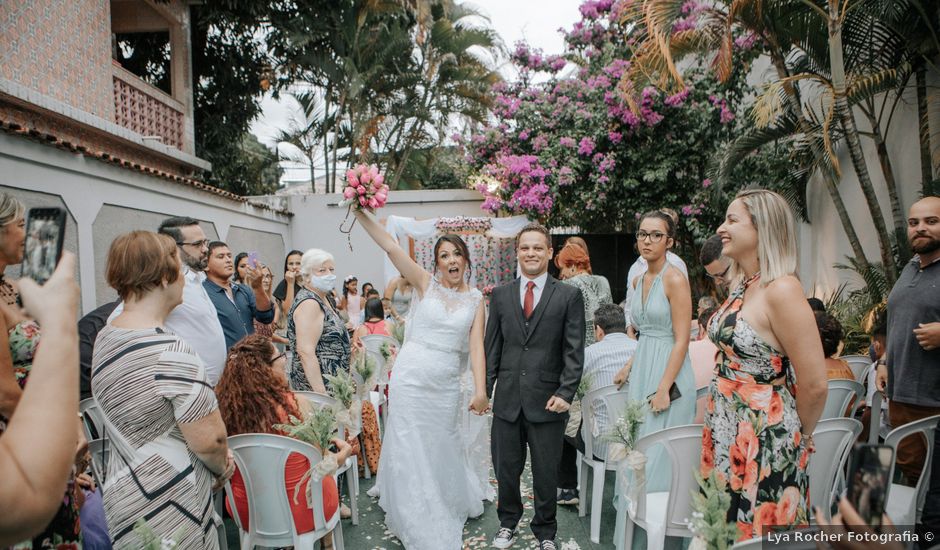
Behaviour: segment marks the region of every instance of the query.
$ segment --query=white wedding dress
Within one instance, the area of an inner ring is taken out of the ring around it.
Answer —
[[[386,512],[386,527],[410,550],[456,550],[462,548],[463,527],[468,517],[476,517],[483,513],[483,500],[494,498],[489,480],[488,419],[466,413],[473,386],[468,374],[469,331],[483,295],[477,289],[461,292],[446,289],[433,277],[424,296],[420,301],[415,293],[406,324],[405,341],[395,361],[389,386],[389,409],[376,485],[380,497],[379,504]]]

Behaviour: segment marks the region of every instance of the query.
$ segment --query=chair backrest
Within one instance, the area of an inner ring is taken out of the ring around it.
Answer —
[[[860,379],[869,368],[873,362],[867,355],[849,355],[839,357],[839,359],[846,361],[854,375],[856,380],[861,383],[865,382],[861,379]]]
[[[896,462],[898,444],[903,439],[914,434],[922,434],[927,441],[927,450],[922,471],[915,488],[916,519],[919,523],[925,500],[927,490],[930,484],[930,476],[935,444],[935,431],[940,421],[940,415],[929,417],[900,426],[894,429],[886,436],[884,444],[892,447],[895,451],[895,461],[892,465],[890,479],[893,479]],[[886,503],[888,496],[886,493],[885,499]]]
[[[665,518],[666,533],[675,532],[689,532],[688,518],[692,517],[692,493],[699,490],[695,475],[700,470],[703,424],[693,424],[668,428],[648,434],[636,442],[636,450],[648,455],[650,449],[657,445],[661,445],[671,464],[671,483],[666,505]],[[646,499],[641,496],[636,504],[637,508],[636,517],[644,522],[647,516]]]
[[[810,456],[807,468],[809,479],[810,501],[821,508],[826,518],[830,517],[830,508],[833,490],[839,472],[843,470],[844,465],[848,458],[850,449],[863,428],[862,423],[857,420],[849,418],[832,418],[819,421],[813,433],[813,437],[816,448],[816,452]]]
[[[294,488],[288,489],[285,483],[285,470],[288,458],[294,452],[307,458],[311,465],[315,465],[321,461],[321,453],[311,445],[288,437],[270,434],[242,434],[228,437],[228,445],[234,456],[235,463],[244,482],[248,507],[249,525],[242,525],[238,513],[233,514],[238,529],[251,533],[255,545],[273,546],[298,545],[290,504],[294,497]],[[311,478],[312,513],[317,532],[328,530],[334,518],[325,518],[321,483],[315,483]],[[225,485],[226,497],[232,510],[236,509],[231,483]],[[302,492],[296,496],[301,503],[308,497]],[[338,517],[339,509],[333,515]]]
[[[587,392],[584,396],[581,401],[582,424],[581,429],[582,437],[585,447],[584,456],[593,459],[595,455],[595,439],[594,431],[598,432],[597,439],[604,438],[608,429],[600,429],[596,424],[596,410],[600,404],[604,403],[603,396],[617,392],[617,385],[608,385]],[[610,409],[607,409],[609,423],[615,422],[617,411],[612,414]]]
[[[110,449],[109,440],[105,439],[88,440],[88,449],[91,456],[91,462],[92,472],[99,487],[103,488],[106,478],[110,456]]]
[[[390,336],[375,334],[371,334],[360,337],[360,339],[367,350],[377,353],[381,356],[381,348],[384,343],[388,343],[396,348],[400,348],[400,345],[396,339]]]
[[[872,395],[870,406],[869,434],[868,441],[869,444],[877,444],[879,440],[881,419],[882,419],[882,412],[884,401],[884,392],[876,390]]]
[[[80,401],[79,406],[79,411],[82,417],[83,425],[86,437],[88,441],[104,437],[104,429],[103,412],[94,397],[92,397]]]
[[[366,352],[375,362],[378,370],[378,374],[375,379],[377,386],[384,386],[388,385],[389,378],[388,371],[388,363],[380,352],[367,349]]]
[[[853,403],[857,406],[864,397],[864,388],[859,382],[852,380],[836,379],[828,380],[828,390],[827,397],[821,419],[839,418],[847,416],[846,411]],[[849,416],[854,416],[854,405],[848,415]]]

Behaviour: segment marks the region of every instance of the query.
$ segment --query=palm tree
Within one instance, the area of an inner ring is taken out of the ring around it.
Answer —
[[[891,116],[910,77],[911,50],[900,30],[910,26],[909,21],[924,17],[918,0],[849,0],[826,2],[819,0],[727,0],[704,10],[695,29],[671,34],[673,23],[679,18],[682,2],[670,0],[645,0],[626,16],[643,27],[645,35],[638,45],[630,72],[623,77],[622,88],[630,95],[646,81],[661,86],[682,86],[675,60],[692,53],[713,53],[713,65],[720,78],[730,72],[733,31],[740,28],[760,38],[778,76],[755,107],[757,127],[729,149],[725,164],[771,140],[790,139],[794,144],[794,157],[802,163],[793,180],[795,194],[803,193],[806,177],[819,170],[852,247],[855,264],[867,268],[868,263],[838,189],[840,168],[833,143],[845,142],[879,240],[882,263],[892,281],[897,271],[890,234],[904,236],[904,222],[893,171],[884,141]],[[875,141],[890,200],[894,232],[888,231],[861,148],[861,137],[868,135]],[[857,105],[873,127],[870,135],[858,131],[852,107]],[[800,89],[814,89],[819,103],[805,101]],[[921,43],[932,44],[929,24],[924,26]],[[882,104],[878,110],[874,98],[880,95]]]

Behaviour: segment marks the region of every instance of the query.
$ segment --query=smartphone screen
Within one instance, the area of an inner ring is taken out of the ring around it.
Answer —
[[[876,528],[880,527],[886,504],[885,497],[891,480],[889,479],[894,451],[890,446],[861,444],[854,449],[848,477],[848,499],[868,525]]]
[[[27,214],[26,234],[22,276],[31,278],[39,284],[44,284],[52,275],[61,256],[64,238],[65,222],[65,210],[58,208],[31,208]]]
[[[248,266],[254,269],[258,269],[259,265],[258,251],[249,251],[247,258]]]

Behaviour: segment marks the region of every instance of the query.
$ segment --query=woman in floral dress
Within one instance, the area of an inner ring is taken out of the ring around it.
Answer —
[[[763,190],[742,191],[728,207],[725,222],[717,229],[723,243],[723,255],[731,259],[730,274],[732,293],[709,322],[709,336],[720,351],[706,406],[701,463],[702,476],[713,474],[725,482],[732,501],[727,518],[738,526],[738,541],[766,535],[771,527],[783,530],[808,524],[809,493],[807,463],[815,449],[812,434],[824,406],[827,387],[824,359],[818,331],[805,329],[814,326],[814,317],[795,274],[797,257],[795,223],[787,203],[777,194]]]

